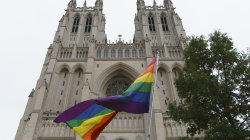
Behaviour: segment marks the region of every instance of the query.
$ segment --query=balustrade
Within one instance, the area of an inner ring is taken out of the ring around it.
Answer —
[[[144,122],[143,115],[139,114],[119,113],[116,116],[105,129],[104,132],[115,132],[119,131],[140,132],[144,132]],[[68,127],[65,123],[62,123],[58,124],[54,122],[54,120],[58,114],[59,113],[45,113],[43,117],[42,116],[41,128],[39,132],[39,136],[42,137],[73,137],[76,135],[75,134],[72,129]]]

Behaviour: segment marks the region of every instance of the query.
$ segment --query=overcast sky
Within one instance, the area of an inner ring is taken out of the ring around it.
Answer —
[[[1,20],[0,25],[0,40],[1,44],[0,59],[0,93],[1,125],[0,130],[1,139],[6,140],[14,139],[19,122],[23,114],[28,98],[30,91],[34,88],[39,77],[47,49],[52,42],[56,30],[60,19],[64,13],[69,0],[1,0],[0,16]],[[229,36],[233,39],[235,46],[238,50],[246,50],[246,47],[250,47],[250,39],[249,35],[250,31],[250,0],[172,0],[177,12],[182,19],[187,35],[207,35],[216,29],[220,29],[223,32],[227,32]],[[134,16],[136,12],[136,0],[104,0],[104,12],[106,16],[106,33],[109,40],[114,41],[118,38],[118,34],[123,34],[122,38],[127,41],[132,40],[134,31]],[[88,0],[87,5],[94,5],[95,0]],[[152,5],[153,0],[145,0],[146,5]],[[83,6],[83,1],[78,0],[78,6]],[[158,5],[162,4],[164,0],[156,0]]]

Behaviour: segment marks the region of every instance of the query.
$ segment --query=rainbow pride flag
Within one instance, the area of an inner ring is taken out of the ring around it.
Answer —
[[[93,99],[82,102],[65,111],[56,118],[55,121],[57,123],[63,122],[67,124],[71,128],[81,137],[85,140],[96,140],[96,139],[102,131],[109,123],[115,116],[119,112],[124,112],[141,114],[142,113],[148,113],[150,104],[150,95],[152,86],[154,70],[155,69],[156,57],[149,65],[145,71],[140,75],[138,77],[131,85],[122,95],[116,96],[111,96],[103,98]]]
[[[63,122],[65,123],[76,132],[79,136],[85,140],[96,140],[96,139],[102,131],[116,115],[118,111],[111,110],[102,106],[95,104],[95,100],[89,100],[82,102],[65,111],[57,117],[54,121],[57,123]]]

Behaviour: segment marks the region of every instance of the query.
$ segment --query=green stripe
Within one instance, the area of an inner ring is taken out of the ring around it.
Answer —
[[[66,124],[71,128],[80,126],[83,122],[89,119],[91,119],[89,118],[87,119],[79,120],[75,120],[67,121]],[[105,109],[96,114],[95,116],[91,117],[91,118],[95,117],[100,116],[106,114],[108,114],[114,111],[106,108]]]
[[[151,92],[152,82],[148,83],[149,82],[140,82],[133,84],[121,95],[126,96],[129,94],[127,93],[134,92],[142,92],[147,93]]]

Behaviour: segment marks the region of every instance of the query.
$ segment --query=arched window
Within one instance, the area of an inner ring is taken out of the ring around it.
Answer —
[[[91,31],[92,17],[90,15],[89,15],[86,20],[85,31],[85,32],[89,32],[88,33]]]
[[[86,51],[85,59],[86,58],[88,57],[88,51]]]
[[[132,51],[132,55],[133,57],[137,57],[137,52],[134,48]]]
[[[81,58],[82,57],[82,53],[81,51],[79,57]]]
[[[118,51],[118,57],[122,57],[122,54],[123,52],[120,48]]]
[[[72,53],[71,51],[69,57],[71,58],[72,57]]]
[[[66,58],[70,57],[69,56],[69,52],[67,52]]]
[[[151,32],[156,30],[155,29],[154,19],[152,15],[149,15],[148,18],[149,29]]]
[[[85,56],[85,52],[83,52],[82,58],[86,57]]]
[[[111,57],[115,57],[116,55],[116,51],[115,50],[111,50]]]
[[[167,20],[165,16],[163,14],[161,17],[161,22],[163,31],[169,31],[168,25],[167,24]]]
[[[108,50],[106,48],[104,51],[104,57],[108,57]]]
[[[173,75],[174,78],[178,78],[180,70],[180,69],[175,67],[172,71]]]
[[[130,86],[130,82],[122,78],[118,78],[120,79],[117,79],[111,82],[108,86],[106,92],[107,96],[121,95],[125,90],[128,90],[126,89]]]
[[[79,79],[81,76],[81,72],[79,72],[78,77]]]
[[[139,51],[139,55],[140,57],[144,57],[144,53],[143,49],[140,49]]]
[[[163,58],[165,55],[164,50],[162,50],[161,55]]]
[[[171,51],[169,51],[169,55],[171,58],[172,54],[171,56]]]
[[[79,55],[79,52],[77,52],[76,57],[77,59]]]
[[[125,57],[130,57],[130,52],[127,48],[125,51]]]
[[[96,56],[99,57],[101,57],[101,50],[99,49],[98,48]]]
[[[77,18],[76,16],[73,23],[72,32],[76,33],[78,30],[78,28],[80,19],[77,15]]]
[[[178,51],[179,57],[181,57],[181,55],[180,51]]]
[[[152,51],[153,57],[156,57],[158,53],[156,49],[155,51]],[[160,52],[159,55],[161,55]]]

